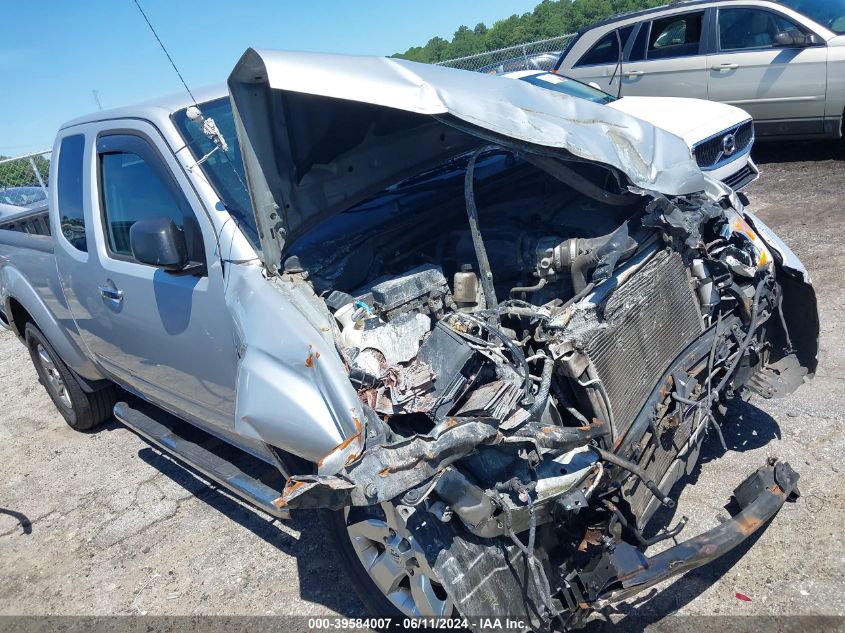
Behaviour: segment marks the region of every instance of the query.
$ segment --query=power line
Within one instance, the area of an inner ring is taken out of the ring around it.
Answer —
[[[177,67],[174,61],[161,40],[153,26],[137,0],[133,0],[135,4],[154,36],[182,83],[195,105],[198,105],[195,98]]]

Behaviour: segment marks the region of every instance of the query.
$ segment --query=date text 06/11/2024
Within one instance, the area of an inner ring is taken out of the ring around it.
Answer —
[[[313,618],[309,619],[308,626],[310,630],[326,630],[330,629],[339,630],[367,629],[384,630],[400,626],[404,630],[412,629],[453,630],[500,630],[504,629],[523,630],[526,625],[524,621],[517,619],[490,617],[492,618],[475,618],[471,620],[466,618],[403,618],[401,622],[394,622],[392,618]]]

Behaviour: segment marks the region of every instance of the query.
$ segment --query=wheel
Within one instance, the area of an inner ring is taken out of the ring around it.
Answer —
[[[427,562],[423,550],[406,527],[399,510],[390,502],[371,507],[354,507],[335,512],[325,512],[332,539],[337,547],[339,560],[351,579],[355,590],[369,612],[376,617],[390,617],[397,621],[404,617],[451,617],[454,613],[454,606],[433,570]]]
[[[25,330],[25,341],[40,381],[55,405],[70,426],[81,431],[90,429],[112,416],[112,411],[116,398],[114,387],[110,386],[92,393],[84,392],[68,368],[38,328],[32,323],[27,323]]]

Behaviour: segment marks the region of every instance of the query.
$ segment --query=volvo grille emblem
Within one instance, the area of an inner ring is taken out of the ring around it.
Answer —
[[[726,156],[730,156],[734,154],[737,149],[736,138],[734,134],[728,134],[723,137],[722,142],[723,154]]]

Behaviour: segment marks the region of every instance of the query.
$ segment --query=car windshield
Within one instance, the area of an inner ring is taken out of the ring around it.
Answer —
[[[205,119],[212,118],[229,147],[226,151],[216,150],[213,141],[202,132],[202,122],[191,120],[187,115],[187,109],[176,112],[173,117],[174,122],[185,140],[196,160],[204,159],[200,166],[203,172],[230,214],[256,249],[260,249],[258,233],[249,195],[246,185],[246,179],[230,101],[227,97],[198,104]]]
[[[42,202],[46,199],[46,194],[44,190],[39,187],[10,187],[4,188],[0,187],[0,203],[17,206],[26,207]]]
[[[522,80],[540,87],[552,90],[578,98],[601,104],[607,104],[616,100],[615,97],[594,87],[566,77],[558,74],[550,73],[541,73],[519,78]]]
[[[785,5],[807,16],[838,34],[845,34],[845,0],[782,0]]]

